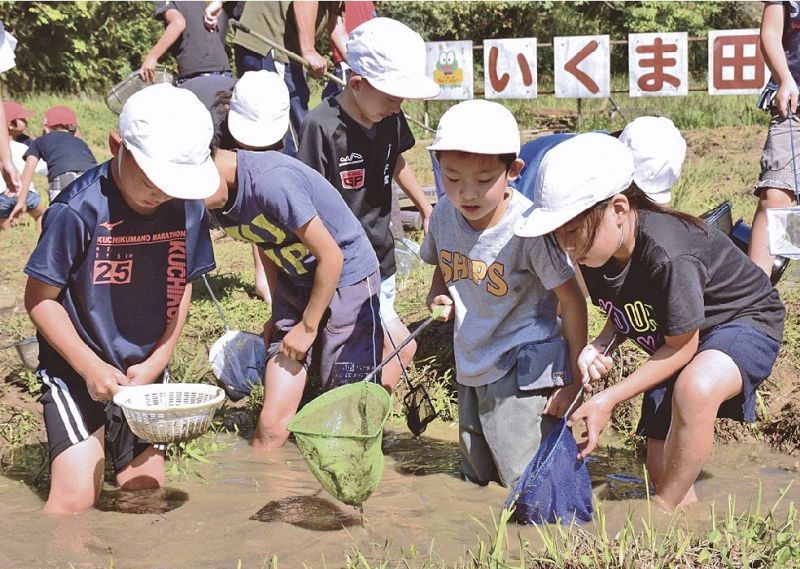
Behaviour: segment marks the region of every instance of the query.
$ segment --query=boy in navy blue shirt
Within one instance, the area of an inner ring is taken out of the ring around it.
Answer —
[[[24,213],[24,204],[28,188],[40,159],[48,163],[49,196],[51,204],[61,191],[85,172],[96,165],[96,160],[86,142],[75,136],[78,122],[75,112],[67,106],[53,106],[46,112],[44,120],[44,134],[31,142],[24,156],[25,166],[21,176],[22,186],[18,203],[11,215],[12,221],[19,212]]]
[[[337,191],[318,173],[295,159],[275,151],[233,151],[218,149],[213,156],[221,177],[220,191],[205,201],[214,219],[232,237],[256,244],[263,253],[264,267],[273,299],[271,326],[265,326],[267,357],[263,406],[252,443],[255,448],[265,450],[281,448],[288,437],[286,426],[298,408],[307,379],[307,371],[313,357],[319,361],[323,387],[327,389],[363,379],[381,360],[382,344],[378,296],[380,284],[377,258],[361,226]],[[260,141],[267,147],[279,143],[283,135],[282,129],[268,129],[271,119],[255,117],[251,122],[263,132],[273,132],[272,139]]]
[[[210,115],[192,93],[162,83],[140,91],[128,100],[118,120],[122,144],[115,158],[92,169],[67,189],[45,213],[41,239],[24,269],[28,277],[24,305],[38,330],[40,361],[37,374],[42,380],[42,400],[50,450],[51,486],[44,512],[53,515],[66,515],[88,510],[98,501],[103,480],[105,448],[112,454],[117,482],[123,491],[160,487],[164,482],[164,451],[134,436],[117,407],[107,403],[121,387],[161,381],[184,323],[191,299],[191,280],[215,268],[202,200],[218,188],[219,177],[207,150],[212,132]]]

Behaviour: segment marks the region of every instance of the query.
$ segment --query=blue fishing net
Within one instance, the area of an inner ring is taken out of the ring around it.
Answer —
[[[514,508],[512,519],[518,523],[527,524],[556,523],[568,524],[574,521],[590,522],[593,513],[591,482],[585,461],[576,459],[578,453],[577,444],[571,431],[567,428],[565,419],[561,419],[557,425],[545,439],[513,489],[505,505],[506,509]]]

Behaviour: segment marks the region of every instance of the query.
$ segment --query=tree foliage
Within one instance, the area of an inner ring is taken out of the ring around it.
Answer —
[[[4,88],[14,94],[39,91],[102,92],[140,65],[145,54],[159,37],[163,27],[153,16],[153,2],[102,1],[80,2],[22,2],[0,1],[0,19],[18,40],[16,68],[3,75]],[[758,26],[761,6],[753,2],[628,2],[608,0],[604,2],[577,1],[573,2],[378,2],[378,11],[382,15],[399,19],[420,32],[426,40],[470,39],[478,45],[486,38],[537,37],[540,42],[550,42],[554,36],[608,33],[612,39],[625,39],[629,32],[665,31],[686,31],[695,36],[705,35],[708,29],[726,29]],[[612,69],[618,73],[626,70],[626,50],[614,48],[612,52]],[[692,51],[692,70],[704,70],[705,46],[700,45]],[[543,49],[539,52],[542,75],[549,72],[553,52]]]

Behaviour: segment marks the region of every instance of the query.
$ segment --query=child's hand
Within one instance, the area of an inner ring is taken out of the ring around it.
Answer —
[[[785,81],[780,84],[776,93],[773,103],[781,116],[785,118],[788,116],[787,111],[790,104],[792,114],[796,114],[798,103],[798,87],[794,79],[790,77]]]
[[[129,381],[129,385],[142,385],[151,384],[160,378],[164,370],[158,366],[154,369],[154,366],[147,360],[131,366],[127,369],[126,375]]]
[[[284,337],[280,347],[280,352],[292,359],[299,361],[303,361],[308,351],[311,347],[316,337],[317,330],[310,330],[302,321],[291,329]]]
[[[587,384],[591,381],[596,381],[608,374],[613,368],[613,360],[611,357],[602,355],[593,344],[588,344],[581,352],[577,361],[579,370],[581,374],[581,380],[583,384]]]
[[[580,460],[584,459],[596,448],[600,435],[608,423],[614,406],[613,402],[608,399],[607,391],[603,391],[582,404],[571,416],[567,422],[567,426],[571,428],[582,420],[585,422],[586,430],[582,435],[586,440],[578,445],[579,453],[576,457]]]
[[[441,315],[437,320],[439,321],[446,322],[450,320],[453,316],[453,301],[451,297],[447,295],[441,294],[428,301],[428,308],[432,313],[436,307],[441,306],[445,307]]]
[[[24,200],[18,200],[14,207],[11,211],[8,218],[9,222],[13,222],[16,218],[27,212],[27,208],[26,204]]]
[[[580,389],[580,384],[573,382],[573,384],[557,388],[548,399],[542,414],[548,414],[557,417],[563,417],[569,407]]]
[[[100,360],[90,366],[84,377],[90,397],[95,401],[104,401],[112,399],[115,394],[119,391],[121,385],[128,385],[129,381],[128,377],[116,368]]]

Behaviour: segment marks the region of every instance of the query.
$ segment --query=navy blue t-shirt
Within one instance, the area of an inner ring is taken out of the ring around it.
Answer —
[[[48,180],[52,181],[60,175],[66,172],[84,172],[96,166],[96,160],[85,141],[65,131],[51,131],[30,142],[28,149],[22,158],[26,159],[31,155],[46,161],[48,168]]]
[[[214,268],[214,259],[203,202],[173,199],[161,205],[152,215],[141,215],[132,210],[125,202],[113,180],[107,162],[94,168],[63,191],[45,213],[41,237],[25,268],[26,275],[50,285],[63,289],[59,299],[82,340],[105,361],[123,371],[148,357],[163,334],[168,323],[176,314],[187,283]],[[61,356],[40,334],[40,367],[63,378],[77,378],[76,374]]]
[[[213,210],[213,215],[224,230],[234,238],[254,243],[297,285],[309,287],[313,285],[317,261],[296,235],[297,230],[318,216],[344,254],[344,263],[338,286],[348,286],[363,280],[378,269],[377,257],[363,229],[340,195],[319,173],[295,159],[275,151],[249,152],[239,150],[237,154],[237,170],[238,188],[234,203],[226,210],[221,209]]]

